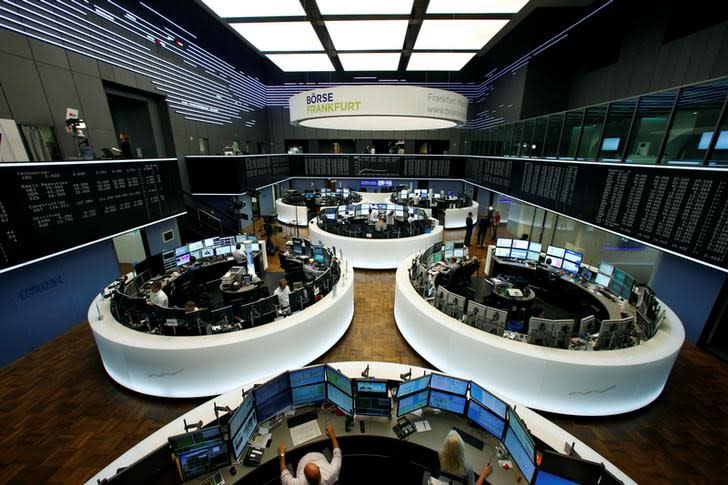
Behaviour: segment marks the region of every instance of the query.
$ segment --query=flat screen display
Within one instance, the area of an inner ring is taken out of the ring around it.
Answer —
[[[469,381],[456,378],[439,374],[432,374],[430,385],[431,389],[443,391],[459,395],[465,396],[467,391]]]
[[[188,246],[190,252],[195,251],[201,250],[203,247],[203,241],[199,241],[191,243]]]
[[[611,276],[614,270],[614,266],[610,264],[603,262],[601,262],[598,271],[599,273],[607,276]]]
[[[352,415],[353,413],[353,401],[352,397],[339,389],[330,382],[326,383],[326,391],[327,393],[326,398],[333,404],[347,414]]]
[[[535,485],[579,485],[579,483],[544,471],[540,469],[534,482]]]
[[[382,417],[391,415],[391,398],[380,395],[357,395],[355,401],[355,414],[361,416],[378,416]]]
[[[446,241],[444,244],[445,251],[446,250],[453,250],[454,248],[454,241]]]
[[[170,445],[179,460],[182,476],[185,481],[212,471],[223,466],[229,465],[230,461],[227,444],[223,438],[223,432],[220,426],[205,429],[169,438]]]
[[[292,406],[306,406],[316,404],[321,402],[326,398],[325,389],[325,385],[323,381],[318,383],[301,386],[292,389]]]
[[[502,248],[496,247],[495,252],[495,256],[500,257],[510,257],[510,248]]]
[[[462,415],[465,411],[466,397],[454,395],[434,390],[431,389],[429,399],[428,406],[434,408],[443,410]]]
[[[291,387],[297,387],[317,383],[324,382],[325,378],[325,372],[323,364],[322,366],[318,366],[301,369],[290,371],[289,374],[290,383]]]
[[[397,416],[400,417],[425,407],[428,405],[428,390],[424,389],[419,392],[398,399],[398,403]]]
[[[470,397],[475,400],[484,405],[498,416],[504,419],[506,418],[507,404],[499,399],[483,388],[474,382],[471,381],[470,386]]]
[[[530,242],[529,247],[529,251],[541,252],[542,248],[542,244],[540,243],[534,242]]]
[[[562,268],[563,260],[560,258],[552,257],[551,260],[551,266],[555,267],[556,268]]]
[[[237,434],[231,434],[232,438],[231,440],[235,457],[239,459],[245,447],[251,436],[257,427],[257,418],[255,413],[250,413]]]
[[[511,249],[510,256],[511,258],[518,259],[527,259],[528,253],[528,251],[524,249]]]
[[[528,454],[510,427],[506,430],[504,443],[514,461],[523,474],[527,482],[530,483],[533,479],[533,475],[535,471],[535,465],[532,459],[530,459]]]
[[[527,254],[527,258],[525,259],[532,261],[538,261],[539,257],[540,257],[540,253],[535,251],[528,251]]]
[[[201,257],[204,258],[209,257],[213,257],[214,255],[214,248],[212,247],[206,247],[201,250]]]
[[[508,426],[513,432],[532,461],[535,460],[535,446],[525,425],[517,414],[511,409],[509,409],[508,416]]]
[[[217,238],[208,238],[203,241],[205,247],[212,247],[215,245],[216,241]]]
[[[220,247],[216,247],[215,249],[215,253],[217,256],[228,255],[226,254],[231,254],[231,251],[230,246],[224,246]]]
[[[617,151],[619,147],[620,139],[619,137],[612,137],[610,138],[604,138],[602,144],[601,151]]]
[[[190,254],[188,253],[189,254],[184,254],[180,256],[176,257],[176,264],[178,267],[189,263],[190,259]]]
[[[512,244],[513,239],[503,238],[497,238],[497,241],[496,246],[499,247],[508,247],[510,248]]]
[[[583,258],[583,257],[582,253],[577,252],[573,251],[567,249],[566,251],[565,249],[564,259],[570,261],[574,263],[580,264]]]
[[[548,246],[547,253],[547,255],[552,256],[554,256],[558,258],[563,258],[565,254],[565,249],[560,247],[552,246]]]
[[[427,375],[422,377],[405,382],[401,383],[399,386],[397,394],[398,397],[402,396],[406,396],[424,389],[426,389],[430,382],[431,375]]]
[[[464,248],[453,249],[453,256],[456,258],[462,258],[465,256],[465,252]]]
[[[239,430],[248,416],[253,411],[254,405],[254,400],[252,394],[248,394],[246,398],[241,403],[232,415],[228,423],[229,430],[228,431],[229,436],[235,435]]]
[[[291,390],[289,380],[288,373],[284,373],[253,389],[255,405],[258,418],[261,423],[286,410],[291,407]]]
[[[344,392],[351,397],[352,393],[352,383],[350,379],[343,374],[331,367],[327,365],[325,369],[326,369],[326,377],[327,381],[335,386],[340,390]]]
[[[572,274],[577,274],[579,270],[579,265],[567,260],[563,260],[563,263],[561,267],[563,270],[568,272]]]
[[[467,418],[471,420],[499,440],[502,440],[505,427],[505,421],[488,410],[475,401],[471,400],[469,403],[467,413]]]
[[[189,247],[186,245],[178,247],[175,250],[175,256],[177,256],[178,257],[188,253],[189,251]]]
[[[356,386],[357,392],[362,393],[373,393],[386,394],[387,392],[386,381],[360,380],[356,382]]]
[[[515,240],[515,238],[512,242],[512,248],[523,249],[529,249],[529,241],[525,240]]]
[[[607,276],[603,274],[599,273],[600,274],[597,274],[594,281],[596,284],[606,288],[608,287],[610,282],[610,278]]]

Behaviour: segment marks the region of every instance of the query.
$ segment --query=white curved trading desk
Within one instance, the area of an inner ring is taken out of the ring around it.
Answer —
[[[351,264],[341,261],[342,273],[335,290],[304,310],[264,325],[223,334],[180,337],[148,334],[131,329],[116,321],[110,312],[110,301],[98,295],[89,308],[88,318],[104,367],[111,378],[123,386],[141,393],[155,396],[184,398],[216,395],[271,374],[308,364],[331,348],[347,330],[353,317],[354,293],[353,287],[354,279]]]
[[[393,269],[398,267],[402,260],[415,252],[423,250],[443,240],[443,226],[437,225],[431,233],[408,237],[387,239],[361,238],[353,238],[330,233],[319,228],[314,217],[309,223],[309,228],[308,238],[315,244],[322,244],[327,247],[334,247],[341,250],[348,261],[354,268],[375,269]]]
[[[308,219],[308,210],[306,206],[296,206],[283,203],[281,198],[276,200],[276,208],[277,218],[279,222],[286,224],[302,226],[306,226]]]
[[[408,271],[412,260],[410,256],[399,265],[396,275],[395,302],[394,310],[397,326],[410,345],[425,359],[447,373],[472,379],[504,396],[532,408],[555,413],[588,416],[614,415],[642,408],[656,399],[662,391],[685,338],[682,323],[675,313],[661,302],[666,312],[665,318],[655,336],[635,347],[603,351],[579,351],[541,347],[496,336],[469,326],[435,309],[416,292],[410,281]]]
[[[240,404],[242,397],[241,389],[249,390],[257,383],[261,383],[279,373],[273,372],[266,376],[246,383],[240,388],[236,388],[199,406],[161,428],[130,449],[100,471],[85,484],[96,485],[98,480],[114,476],[118,469],[130,466],[166,444],[168,437],[182,433],[184,429],[183,419],[189,423],[201,421],[208,423],[216,419],[214,405],[236,408]],[[608,470],[626,485],[631,485],[636,483],[614,465],[584,443],[575,437],[537,413],[503,396],[498,396],[510,404],[518,406],[517,411],[533,435],[557,451],[563,450],[565,443],[574,444],[583,459],[603,463]],[[353,378],[358,377],[363,369],[369,364],[371,376],[382,379],[399,380],[401,374],[412,371],[412,375],[419,375],[426,371],[431,373],[432,370],[400,364],[381,362],[351,362],[329,363],[346,375]]]
[[[390,192],[371,193],[369,192],[355,192],[362,197],[361,203],[391,203],[391,197],[392,193]]]
[[[479,204],[475,201],[473,201],[471,206],[461,208],[445,209],[444,224],[445,229],[466,228],[466,219],[469,213],[473,213],[473,224],[477,223],[479,207]]]

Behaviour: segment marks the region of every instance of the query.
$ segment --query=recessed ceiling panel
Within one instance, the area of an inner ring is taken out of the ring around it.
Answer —
[[[524,5],[528,3],[528,0],[430,0],[427,9],[427,14],[477,14],[500,13],[515,13],[521,10]]]
[[[316,2],[322,15],[354,15],[397,14],[403,14],[410,15],[412,8],[413,0],[367,0],[363,1],[345,0],[317,0]]]
[[[407,71],[460,71],[472,58],[477,52],[463,53],[423,53],[413,52],[410,57],[409,62],[407,67]]]
[[[369,21],[364,20],[360,21],[326,21],[325,24],[335,47],[338,51],[355,50],[398,50],[402,49],[408,25],[408,20],[376,20]]]
[[[431,50],[470,49],[479,50],[507,24],[508,20],[427,20],[423,22],[414,46],[415,50]]]
[[[305,12],[299,0],[274,0],[270,1],[244,0],[203,0],[201,1],[222,18],[229,17],[267,17],[290,16],[305,16]]]
[[[340,53],[339,58],[345,71],[397,71],[400,59],[400,53]]]
[[[282,70],[285,72],[312,72],[333,71],[335,70],[327,54],[323,53],[308,53],[304,54],[267,54],[266,56]]]
[[[230,25],[261,52],[300,51],[322,51],[323,47],[311,24],[307,22],[261,22],[259,23],[230,23]]]

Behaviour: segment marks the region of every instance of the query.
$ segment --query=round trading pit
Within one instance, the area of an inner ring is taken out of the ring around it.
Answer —
[[[391,202],[409,206],[422,208],[427,211],[430,216],[442,220],[445,229],[454,229],[466,227],[466,218],[472,214],[474,224],[478,218],[479,204],[466,194],[442,191],[436,192],[431,189],[403,189],[391,194]]]
[[[303,192],[291,189],[284,193],[280,198],[276,200],[276,208],[277,218],[280,223],[302,226],[306,226],[309,219],[308,214],[311,212],[316,213],[322,207],[336,206],[344,204],[359,203],[362,199],[360,194],[347,188],[340,188],[335,190],[322,188],[320,189],[308,189]]]

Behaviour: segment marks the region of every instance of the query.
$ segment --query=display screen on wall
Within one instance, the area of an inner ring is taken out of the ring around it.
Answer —
[[[38,163],[0,165],[0,274],[33,261],[125,232],[129,230],[184,213],[184,205],[176,159],[131,161]]]

